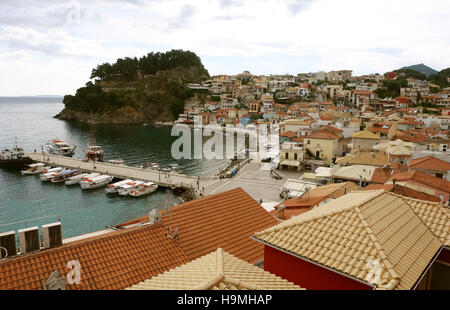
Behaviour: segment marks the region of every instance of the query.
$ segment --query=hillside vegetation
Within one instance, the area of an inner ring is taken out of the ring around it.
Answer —
[[[198,83],[209,78],[209,74],[196,54],[189,51],[173,50],[165,53],[150,53],[140,59],[130,58],[119,59],[113,64],[106,63],[99,65],[92,70],[91,79],[95,79],[95,82],[89,82],[83,87],[79,88],[74,96],[66,95],[63,101],[65,109],[55,117],[66,120],[88,122],[90,113],[92,110],[94,120],[99,123],[137,123],[175,120],[178,114],[184,112],[184,104],[187,99],[197,96],[195,92],[185,87],[187,83]]]

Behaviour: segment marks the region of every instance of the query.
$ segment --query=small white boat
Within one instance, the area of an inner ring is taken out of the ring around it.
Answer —
[[[125,180],[117,182],[112,184],[108,184],[105,190],[105,192],[110,194],[115,193],[117,193],[120,187],[128,183],[133,182],[133,180],[129,179],[127,180]]]
[[[58,167],[47,170],[43,170],[43,172],[40,176],[41,181],[49,181],[54,177],[58,176],[61,172],[65,170],[65,169],[61,167]]]
[[[22,175],[31,175],[38,174],[42,172],[51,168],[51,166],[45,166],[45,164],[43,163],[34,163],[36,164],[32,164],[28,165],[29,168],[21,172]]]
[[[74,176],[71,177],[65,181],[65,185],[72,185],[79,184],[82,179],[85,178],[92,178],[100,176],[100,174],[98,173],[90,173],[92,174],[87,173],[84,173]]]
[[[129,195],[130,192],[138,187],[139,185],[145,183],[142,181],[133,181],[121,186],[120,187],[118,191],[119,195],[124,196]]]
[[[82,189],[93,189],[101,187],[105,185],[106,185],[112,181],[114,177],[113,176],[105,175],[100,175],[100,176],[93,178],[87,178],[80,181],[80,185]]]
[[[109,163],[117,165],[125,165],[125,162],[123,160],[119,159],[115,159],[113,160],[108,160],[108,164]]]
[[[129,195],[134,197],[138,197],[146,195],[151,193],[155,191],[158,187],[158,185],[152,182],[147,182],[149,183],[144,183],[139,185],[136,189],[130,191]]]
[[[77,169],[72,169],[70,170],[66,170],[62,172],[57,176],[51,179],[52,184],[53,183],[57,183],[64,182],[73,176],[80,175],[81,173],[81,171]]]

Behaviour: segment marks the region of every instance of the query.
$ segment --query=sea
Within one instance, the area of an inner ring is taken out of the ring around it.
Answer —
[[[174,195],[172,191],[162,188],[149,195],[138,198],[106,194],[103,188],[92,190],[82,190],[79,185],[69,186],[47,182],[41,182],[38,176],[22,176],[20,171],[0,168],[0,233],[25,228],[47,224],[60,220],[62,224],[63,239],[101,230],[148,214],[154,208],[162,209],[181,203],[180,198]],[[91,136],[90,125],[73,122],[67,122],[54,118],[64,107],[61,97],[40,97],[0,97],[0,149],[12,148],[16,142],[27,152],[42,152],[42,146],[54,139],[59,139],[77,146],[74,158],[83,158]],[[174,160],[171,154],[171,145],[178,138],[171,135],[171,128],[139,125],[95,125],[96,144],[102,147],[105,153],[105,161],[112,159],[123,159],[127,165],[137,166],[145,162],[157,162],[162,168],[177,163],[182,173],[207,177],[215,175],[228,164],[229,160]]]

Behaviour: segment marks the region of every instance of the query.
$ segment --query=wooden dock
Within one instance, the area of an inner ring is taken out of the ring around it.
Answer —
[[[195,195],[199,197],[201,188],[213,180],[208,178],[186,175],[173,172],[160,171],[149,168],[141,168],[124,165],[120,165],[102,162],[86,162],[80,159],[48,154],[36,153],[30,153],[25,155],[32,159],[33,161],[45,163],[55,167],[57,166],[81,170],[85,172],[95,172],[116,177],[122,179],[130,179],[139,180],[147,182],[153,182],[163,187],[167,187],[173,189],[179,187],[191,188],[195,191]]]

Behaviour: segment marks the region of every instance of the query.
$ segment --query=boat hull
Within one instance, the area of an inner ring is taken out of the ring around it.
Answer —
[[[0,167],[5,168],[22,168],[27,166],[28,165],[33,163],[33,160],[27,157],[26,158],[18,159],[6,159],[0,160]]]
[[[94,189],[104,186],[110,183],[113,179],[112,175],[110,178],[104,180],[92,182],[83,182],[85,181],[80,182],[80,185],[83,190]]]
[[[135,197],[139,197],[147,195],[152,193],[157,190],[157,187],[153,187],[153,188],[147,190],[141,191],[131,191],[129,194],[130,196]]]

